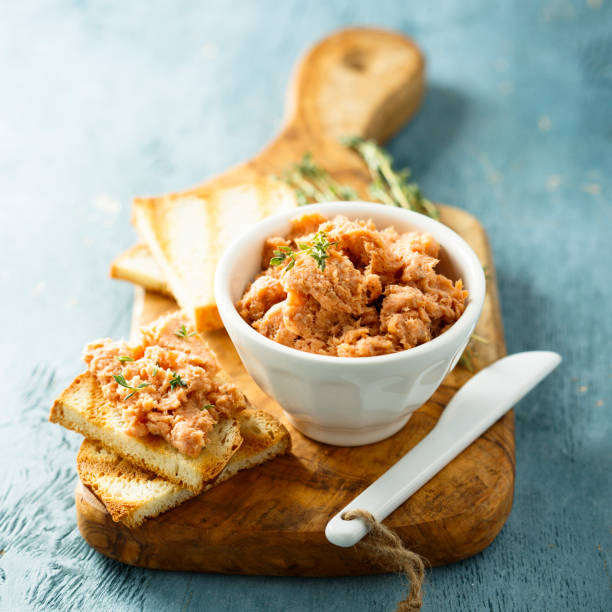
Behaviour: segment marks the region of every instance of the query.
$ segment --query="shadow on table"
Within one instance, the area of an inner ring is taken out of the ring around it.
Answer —
[[[424,176],[437,157],[459,136],[470,106],[469,99],[461,92],[442,84],[434,82],[427,86],[426,95],[421,109],[402,131],[391,141],[389,148],[395,160],[397,167],[409,166],[412,171],[412,175],[417,182],[420,177]]]

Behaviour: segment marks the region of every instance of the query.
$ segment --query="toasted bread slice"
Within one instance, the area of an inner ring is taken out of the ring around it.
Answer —
[[[131,247],[120,255],[112,262],[110,270],[110,276],[117,279],[124,280],[140,285],[149,290],[166,295],[172,296],[172,293],[167,283],[163,273],[149,249],[145,244],[140,243]]]
[[[199,331],[221,328],[222,324],[214,300],[213,282],[216,265],[226,245],[247,228],[265,217],[283,210],[291,210],[297,206],[293,191],[281,182],[271,178],[258,178],[248,184],[221,188],[208,192],[203,190],[154,198],[135,198],[133,206],[133,221],[139,234],[156,260],[177,302],[190,315]]]
[[[77,469],[81,482],[89,487],[105,505],[113,520],[133,528],[143,523],[146,519],[154,517],[176,506],[195,495],[193,492],[138,467],[97,442],[87,439],[82,444],[77,457]],[[288,451],[291,443],[289,434],[285,427],[269,414],[263,411],[245,410],[238,417],[243,443],[220,474],[204,486],[204,491],[234,476],[238,471],[253,467]]]
[[[209,435],[207,444],[196,459],[182,454],[160,436],[135,437],[126,434],[122,407],[104,398],[102,391],[94,375],[88,371],[77,377],[52,405],[49,420],[100,442],[137,465],[150,470],[177,484],[184,486],[196,493],[201,491],[206,482],[214,477],[223,469],[242,442],[239,427],[235,419],[226,419],[219,421]]]

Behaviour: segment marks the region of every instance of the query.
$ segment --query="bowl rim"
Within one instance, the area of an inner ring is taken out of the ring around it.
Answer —
[[[265,349],[276,352],[289,358],[332,366],[370,367],[408,359],[415,359],[442,348],[446,345],[454,345],[466,331],[475,326],[483,307],[486,290],[486,282],[483,268],[475,253],[465,240],[449,227],[421,213],[365,201],[330,201],[284,211],[262,219],[232,240],[223,253],[216,269],[214,281],[215,298],[220,316],[226,328],[232,327]],[[254,242],[262,241],[276,232],[276,227],[294,218],[311,212],[329,215],[343,214],[350,219],[369,218],[382,212],[415,227],[415,231],[432,233],[448,252],[448,241],[454,242],[452,250],[464,271],[471,270],[475,286],[469,289],[468,305],[458,320],[447,330],[435,338],[418,346],[388,354],[365,357],[344,357],[311,353],[280,344],[258,332],[241,317],[230,297],[231,274],[237,251],[245,249]],[[442,241],[438,240],[439,235],[445,236]],[[339,206],[347,209],[338,211]]]

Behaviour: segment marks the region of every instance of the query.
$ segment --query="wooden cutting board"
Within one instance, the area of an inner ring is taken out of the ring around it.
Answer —
[[[326,576],[374,573],[384,571],[364,555],[359,545],[345,550],[327,543],[323,531],[328,520],[427,434],[457,389],[473,374],[460,366],[449,375],[432,398],[415,413],[405,428],[387,440],[368,446],[345,448],[323,445],[304,437],[287,423],[279,406],[264,394],[246,373],[226,333],[222,330],[205,334],[222,363],[253,404],[281,418],[291,432],[293,452],[242,474],[134,530],[113,522],[104,507],[88,489],[79,484],[75,495],[79,530],[89,544],[103,554],[123,562],[150,568],[254,574]],[[292,84],[286,124],[278,138],[255,159],[190,191],[195,194],[281,170],[308,150],[338,179],[362,190],[369,178],[359,159],[336,142],[343,134],[362,134],[384,142],[418,109],[423,93],[423,60],[417,48],[403,36],[378,30],[354,29],[340,32],[319,43],[302,59]],[[385,521],[407,544],[437,566],[471,556],[489,545],[503,526],[512,506],[514,479],[514,414],[509,412]],[[475,331],[488,342],[471,342],[475,371],[505,355],[505,347],[494,268],[486,235],[476,218],[456,208],[441,206],[442,221],[466,238],[487,270],[488,288],[482,316]],[[136,289],[133,329],[176,307],[168,298]]]

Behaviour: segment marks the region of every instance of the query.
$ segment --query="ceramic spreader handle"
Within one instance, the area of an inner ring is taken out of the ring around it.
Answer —
[[[445,409],[433,430],[399,461],[330,520],[325,531],[327,539],[333,544],[344,547],[352,546],[365,536],[368,530],[361,519],[346,520],[341,517],[347,511],[359,508],[368,511],[380,522],[427,482],[455,457],[484,432],[556,367],[562,358],[554,352],[535,351],[515,354],[500,360],[476,374],[458,391]]]

